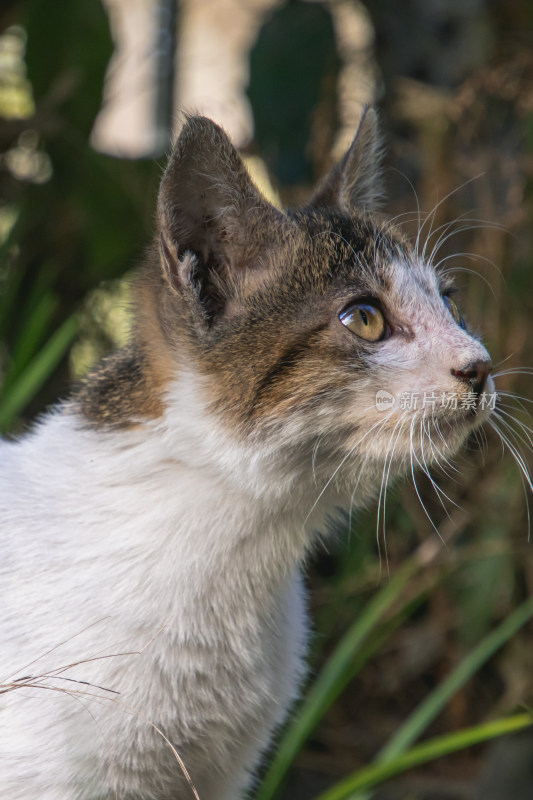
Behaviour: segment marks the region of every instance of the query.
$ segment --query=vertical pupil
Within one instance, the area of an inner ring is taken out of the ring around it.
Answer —
[[[365,326],[368,325],[368,318],[366,313],[365,312],[361,307],[359,310],[360,315]]]

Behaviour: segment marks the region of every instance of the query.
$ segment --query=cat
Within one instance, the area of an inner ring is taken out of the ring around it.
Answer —
[[[337,509],[360,506],[378,495],[386,467],[391,478],[411,470],[414,457],[427,463],[451,456],[491,412],[483,399],[493,391],[490,357],[482,344],[469,332],[451,295],[452,286],[398,229],[375,211],[381,189],[379,129],[375,110],[366,107],[350,149],[322,181],[306,207],[286,213],[270,205],[253,184],[236,149],[218,125],[203,117],[189,117],[175,145],[159,189],[157,234],[135,285],[134,328],[130,345],[103,361],[70,398],[45,415],[27,436],[1,444],[0,473],[1,587],[0,794],[13,800],[167,800],[194,796],[185,768],[201,800],[241,799],[275,730],[284,721],[303,679],[309,625],[300,566]],[[406,396],[455,397],[456,403],[429,408],[404,402]]]

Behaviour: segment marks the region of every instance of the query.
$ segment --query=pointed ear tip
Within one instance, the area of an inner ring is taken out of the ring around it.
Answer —
[[[167,184],[177,165],[181,163],[183,158],[192,157],[202,157],[202,155],[213,154],[233,147],[228,136],[221,127],[207,117],[193,114],[186,116],[183,125],[174,139],[168,153],[166,166],[161,183],[161,189]]]
[[[378,128],[379,124],[379,116],[377,110],[375,106],[371,104],[365,104],[362,109],[358,129],[364,125],[369,125],[376,129]]]
[[[219,126],[210,118],[204,115],[200,114],[191,113],[185,115],[185,123],[183,127],[192,126],[204,127],[219,128]]]
[[[185,116],[185,122],[178,135],[176,143],[182,138],[187,139],[192,138],[209,137],[228,138],[222,127],[211,119],[202,115],[193,114]]]
[[[346,162],[351,160],[355,157],[359,158],[362,149],[367,149],[370,145],[376,154],[381,148],[381,135],[377,110],[373,105],[364,105],[361,114],[358,125],[351,144],[344,158]]]

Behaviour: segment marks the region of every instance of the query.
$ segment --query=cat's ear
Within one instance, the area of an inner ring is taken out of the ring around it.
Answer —
[[[377,206],[382,196],[381,165],[381,147],[377,115],[373,107],[365,106],[362,113],[358,128],[351,145],[339,163],[335,165],[320,183],[310,202],[312,207],[336,207],[349,212],[357,210],[361,211],[372,210]]]
[[[195,301],[207,324],[215,320],[244,285],[262,279],[261,272],[265,269],[261,254],[286,220],[285,215],[268,203],[253,183],[240,156],[225,133],[212,121],[203,117],[190,117],[176,142],[161,183],[158,199],[158,212],[162,269],[171,289]]]

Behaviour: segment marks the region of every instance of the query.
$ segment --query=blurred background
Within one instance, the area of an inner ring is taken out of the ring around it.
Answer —
[[[259,799],[524,800],[533,798],[533,737],[528,726],[533,695],[533,562],[526,471],[530,463],[533,290],[533,4],[527,0],[377,0],[365,4],[351,0],[180,0],[83,0],[54,4],[41,0],[3,0],[0,10],[0,431],[16,435],[102,356],[127,341],[129,284],[152,233],[156,192],[168,148],[187,111],[200,111],[223,125],[241,149],[255,180],[275,204],[297,204],[351,141],[364,102],[378,103],[387,147],[387,209],[415,237],[422,219],[422,234],[457,277],[459,306],[493,355],[501,395],[497,423],[506,442],[489,426],[457,461],[457,472],[420,475],[389,493],[384,515],[373,508],[346,522],[346,529],[319,551],[308,569],[315,626],[310,677],[300,704],[264,766],[257,792]]]

